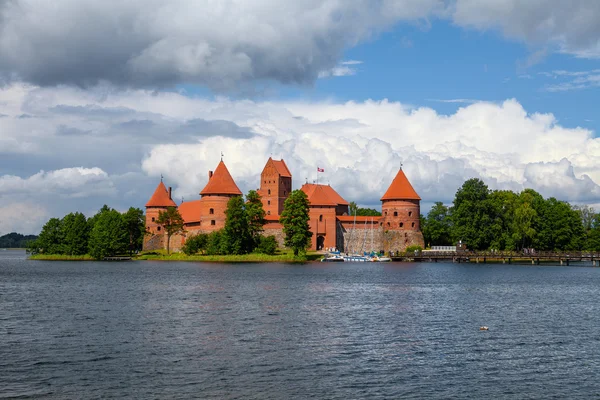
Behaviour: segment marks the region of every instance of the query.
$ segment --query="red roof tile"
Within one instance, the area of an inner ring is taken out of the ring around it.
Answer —
[[[212,194],[219,195],[243,195],[235,183],[223,161],[220,161],[214,173],[204,188],[200,193],[202,195]]]
[[[181,203],[179,207],[179,211],[185,223],[192,223],[200,221],[201,205],[201,200],[192,200],[194,201],[189,201]]]
[[[169,199],[169,194],[167,189],[162,181],[161,181],[157,187],[154,193],[150,199],[146,204],[146,207],[167,207],[171,206],[176,207],[176,203],[170,198]]]
[[[292,175],[283,159],[281,160],[272,160],[274,165],[280,176],[285,177],[290,177],[290,179]]]
[[[408,180],[402,169],[400,169],[386,192],[381,199],[381,201],[388,200],[421,200],[421,199],[416,192]]]
[[[308,184],[304,184],[301,188],[307,195],[311,205],[331,205],[335,206],[342,205],[349,205],[349,203],[340,196],[331,186],[327,185]]]

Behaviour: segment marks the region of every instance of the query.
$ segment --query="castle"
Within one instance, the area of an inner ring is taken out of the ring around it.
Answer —
[[[311,249],[316,250],[334,248],[351,253],[358,253],[364,251],[402,251],[412,245],[424,246],[423,236],[420,230],[420,199],[401,168],[381,199],[382,205],[382,215],[376,217],[356,216],[350,215],[348,202],[337,193],[330,185],[305,183],[300,189],[307,195],[310,205],[309,214],[310,218],[309,225],[313,234]],[[149,233],[144,242],[144,250],[149,250],[166,248],[166,236],[157,221],[159,213],[170,207],[177,207],[185,223],[185,233],[171,237],[171,249],[178,250],[185,242],[186,238],[199,233],[209,233],[223,228],[225,224],[225,212],[229,198],[243,195],[226,167],[225,163],[221,160],[216,169],[208,172],[208,182],[200,193],[201,199],[183,202],[178,206],[172,199],[171,187],[167,188],[161,180],[146,206],[146,226]],[[269,158],[261,174],[259,193],[266,215],[266,222],[263,235],[274,235],[282,248],[284,235],[279,219],[286,199],[292,190],[292,175],[284,160],[275,160]]]

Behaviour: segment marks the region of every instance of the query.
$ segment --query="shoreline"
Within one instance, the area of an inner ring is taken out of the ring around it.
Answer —
[[[120,261],[173,261],[196,262],[229,263],[275,263],[279,262],[292,263],[302,263],[321,260],[322,254],[318,253],[309,253],[304,256],[295,257],[291,254],[279,254],[273,255],[257,254],[235,255],[196,255],[188,256],[181,253],[167,254],[144,254],[133,256],[129,259]],[[30,255],[27,259],[42,261],[91,261],[116,262],[109,260],[98,260],[88,255],[77,256],[59,255],[50,255],[39,254],[35,255]],[[130,256],[122,256],[125,258]]]

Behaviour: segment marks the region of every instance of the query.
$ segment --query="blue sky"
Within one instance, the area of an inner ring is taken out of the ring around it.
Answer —
[[[596,112],[600,80],[600,4],[594,0],[377,0],[277,0],[219,1],[219,8],[204,0],[129,0],[40,2],[17,0],[0,3],[0,211],[0,235],[12,230],[35,234],[49,217],[61,217],[72,210],[91,215],[104,204],[124,211],[131,206],[143,207],[162,175],[177,197],[195,200],[224,151],[226,164],[241,190],[255,189],[268,156],[283,157],[291,168],[296,189],[321,166],[327,170],[321,179],[331,183],[348,201],[375,208],[401,164],[421,198],[425,213],[434,201],[450,202],[465,179],[482,178],[492,189],[522,190],[530,187],[547,197],[600,207],[600,120]]]

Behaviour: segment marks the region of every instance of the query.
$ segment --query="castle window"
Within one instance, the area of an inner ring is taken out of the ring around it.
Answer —
[[[400,222],[399,225],[400,229],[401,228],[404,226],[403,222]]]
[[[270,215],[272,213],[269,211],[268,210],[267,215]]]
[[[268,205],[271,205],[271,201],[269,199],[267,202]]]
[[[271,191],[272,190],[268,189],[268,195],[271,195]]]
[[[387,216],[387,211],[385,211],[384,214],[384,216]]]
[[[410,225],[414,228],[415,227],[415,223],[414,222]]]
[[[380,222],[380,226],[383,226],[383,223]]]
[[[161,228],[159,225],[157,228],[157,231],[160,231],[161,229]]]
[[[155,217],[152,217],[152,222],[155,222]]]
[[[398,212],[396,211],[394,211],[394,215],[393,213],[394,217],[396,217],[398,216]]]
[[[412,211],[409,211],[408,215],[409,217],[412,216]]]
[[[391,226],[389,221],[387,224],[388,228],[389,227]]]
[[[210,215],[214,214],[214,209],[212,208],[209,209],[209,214],[212,214]]]
[[[322,222],[323,220],[323,215],[320,215],[319,218],[319,222]]]
[[[211,220],[211,226],[215,226],[216,225],[216,221],[215,220]]]
[[[405,233],[405,237],[408,237],[408,233]]]
[[[286,190],[285,192],[284,190],[284,196],[288,195],[287,194]]]

